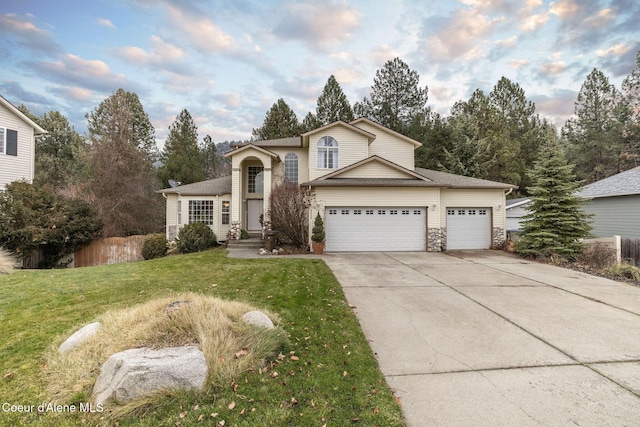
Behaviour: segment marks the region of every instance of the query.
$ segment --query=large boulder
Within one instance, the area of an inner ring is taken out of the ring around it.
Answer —
[[[246,323],[270,329],[274,328],[274,325],[270,318],[264,313],[260,311],[250,311],[243,314],[242,320]]]
[[[69,351],[86,340],[90,337],[94,335],[100,330],[102,326],[100,322],[95,322],[85,326],[77,331],[64,341],[60,346],[58,350],[61,354]]]
[[[96,404],[103,404],[110,400],[121,403],[140,398],[161,390],[200,390],[204,387],[208,372],[207,366],[204,355],[197,346],[186,346],[155,350],[147,348],[130,349],[113,355],[103,364],[100,374],[94,386],[93,397]]]

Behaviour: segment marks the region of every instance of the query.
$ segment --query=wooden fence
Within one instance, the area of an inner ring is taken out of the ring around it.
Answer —
[[[143,260],[142,253],[142,247],[147,236],[141,235],[126,237],[114,237],[95,240],[75,253],[73,266],[78,267],[113,264]]]
[[[640,239],[622,239],[621,243],[622,259],[626,260],[636,266],[640,266]]]

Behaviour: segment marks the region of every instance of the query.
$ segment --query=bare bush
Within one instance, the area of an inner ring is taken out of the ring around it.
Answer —
[[[577,261],[592,268],[599,269],[603,269],[616,263],[616,251],[610,246],[601,242],[597,242],[586,246],[585,246],[581,253],[576,257]]]
[[[0,247],[0,275],[9,274],[13,272],[15,268],[17,268],[18,264],[15,258],[6,251]]]
[[[308,199],[308,195],[295,184],[286,183],[275,186],[271,192],[269,212],[273,229],[277,231],[295,247],[305,247],[308,243],[308,216],[307,211],[309,204]]]

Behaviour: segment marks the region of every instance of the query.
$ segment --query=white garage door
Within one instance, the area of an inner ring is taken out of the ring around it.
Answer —
[[[426,225],[427,221],[425,208],[396,207],[392,208],[356,207],[327,207],[325,211],[326,251],[426,251]]]
[[[491,245],[491,217],[489,208],[447,208],[447,250],[464,249],[488,249]]]

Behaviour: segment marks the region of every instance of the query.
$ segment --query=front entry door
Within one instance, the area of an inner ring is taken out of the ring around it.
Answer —
[[[260,222],[260,218],[264,212],[264,203],[263,199],[248,199],[247,202],[247,212],[248,216],[247,223],[247,231],[257,231],[262,230]]]

